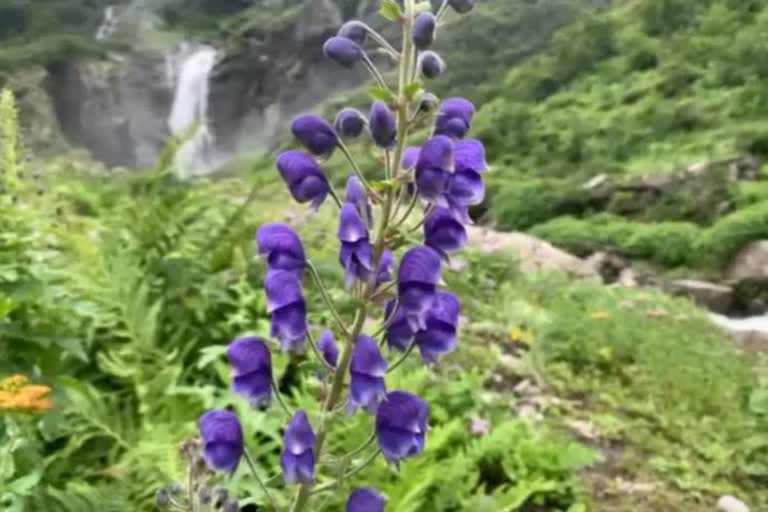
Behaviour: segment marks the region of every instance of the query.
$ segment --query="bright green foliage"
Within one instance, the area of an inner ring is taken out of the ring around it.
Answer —
[[[18,112],[14,95],[12,91],[8,89],[2,89],[0,92],[0,170],[3,174],[5,185],[10,191],[14,191],[18,186],[18,179],[19,157],[18,153],[19,145],[19,135]]]

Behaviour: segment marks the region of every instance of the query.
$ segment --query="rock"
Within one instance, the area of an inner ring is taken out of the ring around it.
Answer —
[[[718,501],[717,506],[718,512],[750,512],[750,508],[743,502],[735,497],[729,495],[721,497]]]
[[[586,259],[586,264],[590,266],[596,273],[600,275],[605,283],[613,283],[617,281],[623,270],[629,266],[628,262],[623,258],[615,254],[604,251],[600,251],[593,254]]]
[[[728,280],[736,282],[748,281],[757,282],[768,282],[768,240],[763,240],[752,243],[738,253],[732,261],[726,272],[726,276]]]
[[[666,286],[668,292],[675,295],[684,296],[689,298],[696,303],[712,311],[720,313],[726,313],[730,310],[734,295],[734,290],[729,286],[717,284],[705,281],[693,280],[677,280],[670,283]]]
[[[746,318],[729,318],[725,316],[714,313],[710,315],[710,319],[732,337],[739,347],[748,352],[768,352],[768,315]]]
[[[631,288],[635,288],[639,286],[639,281],[636,272],[631,268],[627,268],[622,270],[615,284],[616,284],[622,287]]]
[[[503,233],[480,227],[468,227],[468,232],[470,244],[485,252],[491,253],[505,251],[509,251],[515,254],[519,261],[521,271],[525,272],[546,271],[561,271],[578,277],[593,278],[600,278],[599,274],[584,260],[560,249],[547,242],[527,234],[516,232]]]

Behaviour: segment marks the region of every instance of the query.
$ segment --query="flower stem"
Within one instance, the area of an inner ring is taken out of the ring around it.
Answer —
[[[401,365],[408,358],[415,347],[417,343],[412,342],[408,347],[401,357],[387,369],[387,373],[391,373]]]
[[[344,335],[349,335],[349,330],[345,323],[338,312],[326,288],[323,283],[319,273],[315,265],[309,260],[307,260],[307,266],[324,300],[336,322],[337,322]]]
[[[378,195],[373,188],[366,179],[363,174],[357,163],[353,157],[351,153],[347,147],[339,137],[337,143],[339,149],[343,154],[366,189],[368,193],[375,197],[378,197]]]
[[[263,481],[259,476],[255,466],[255,464],[248,450],[244,450],[244,457],[255,479],[265,495],[269,499],[273,511],[277,511],[278,509],[276,501]]]
[[[293,414],[290,409],[284,401],[280,392],[279,387],[273,376],[272,380],[272,384],[273,392],[280,406],[288,417],[291,418]]]
[[[362,56],[363,62],[366,67],[369,71],[379,86],[386,90],[390,90],[388,86],[384,80],[381,74],[378,70],[375,65],[367,54],[363,51]]]

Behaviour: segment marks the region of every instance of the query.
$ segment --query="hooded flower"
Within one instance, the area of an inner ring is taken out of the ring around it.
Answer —
[[[395,145],[397,132],[396,119],[394,114],[384,102],[376,100],[372,105],[369,116],[369,129],[374,142],[379,146],[386,149],[390,148]]]
[[[386,392],[385,377],[388,367],[388,363],[382,355],[376,342],[368,336],[362,335],[356,338],[350,365],[350,385],[349,408],[353,413],[358,407],[363,407],[368,413],[373,414],[378,406],[381,399]]]
[[[414,337],[414,333],[402,309],[398,306],[395,311],[396,304],[396,300],[390,300],[385,307],[385,317],[389,322],[385,336],[386,341],[389,348],[403,352],[408,348]]]
[[[425,329],[416,333],[415,342],[420,350],[423,360],[428,363],[434,363],[441,355],[454,351],[457,341],[457,333],[461,303],[456,296],[447,292],[439,292],[436,296],[432,306],[427,314],[426,325]]]
[[[283,451],[281,455],[281,465],[286,483],[291,484],[312,482],[314,478],[315,464],[314,450],[316,437],[306,414],[303,410],[298,410],[292,418],[283,437]]]
[[[258,337],[250,336],[236,339],[228,348],[227,354],[232,371],[233,388],[235,392],[247,398],[253,407],[269,406],[271,402],[272,368],[270,352],[264,340]]]
[[[363,48],[357,43],[348,37],[336,36],[328,39],[323,46],[323,52],[328,58],[345,67],[350,68],[356,63],[363,58]]]
[[[334,338],[332,331],[325,331],[321,336],[319,342],[319,349],[326,363],[331,367],[336,368],[338,362],[339,350]]]
[[[376,286],[379,286],[384,283],[390,281],[392,278],[392,273],[394,269],[395,262],[393,253],[389,248],[385,248],[382,253],[376,273]]]
[[[476,4],[476,0],[448,0],[449,5],[458,13],[465,14],[472,10]]]
[[[431,212],[427,216],[424,223],[424,232],[425,244],[430,247],[443,254],[461,249],[465,244],[467,240],[467,233],[463,224],[459,222],[448,208],[437,207]]]
[[[374,259],[373,248],[369,240],[369,234],[366,224],[353,203],[344,203],[340,215],[340,223],[338,233],[338,238],[341,242],[340,261],[345,270],[345,279],[348,286],[356,280],[367,282],[373,277],[374,267]]]
[[[367,487],[355,488],[350,495],[346,505],[346,512],[384,512],[385,500],[375,489]]]
[[[447,206],[444,196],[450,184],[451,174],[454,168],[453,157],[453,141],[445,135],[438,135],[428,140],[421,148],[415,166],[416,185],[419,193],[423,198],[430,202]]]
[[[290,150],[279,155],[276,165],[292,196],[297,202],[302,203],[311,202],[312,207],[317,208],[325,199],[330,190],[328,180],[315,160],[308,154],[294,150]]]
[[[361,46],[365,43],[367,36],[367,31],[364,24],[361,22],[354,19],[343,24],[336,35],[347,38]]]
[[[419,147],[410,146],[405,148],[404,153],[401,164],[402,170],[410,170],[414,168],[419,158],[421,148]]]
[[[484,145],[479,140],[473,139],[458,140],[454,145],[454,165],[457,172],[470,170],[481,174],[489,168],[486,158]]]
[[[198,423],[204,449],[203,454],[207,464],[211,470],[233,473],[237,468],[244,451],[243,433],[240,422],[235,414],[225,410],[212,410],[202,415]]]
[[[361,217],[369,228],[372,226],[373,220],[373,216],[372,209],[365,190],[360,179],[356,176],[350,176],[347,181],[346,188],[345,202],[353,204]]]
[[[257,231],[256,240],[259,254],[266,258],[269,270],[283,270],[291,272],[301,280],[303,276],[303,271],[306,264],[306,258],[302,242],[292,227],[286,224],[278,223],[269,223],[261,226]]]
[[[415,456],[421,453],[425,446],[425,438],[429,411],[428,404],[416,395],[402,391],[394,391],[387,394],[377,411],[376,418],[376,432],[379,447],[387,460],[393,463],[397,463],[403,459]]]
[[[267,310],[271,317],[271,335],[279,339],[281,350],[299,352],[303,351],[307,330],[306,307],[300,282],[293,273],[282,270],[275,270],[267,273],[265,280],[265,288],[267,299]]]
[[[435,51],[424,51],[419,55],[418,62],[418,68],[424,77],[430,79],[435,79],[444,73],[446,66],[444,61]]]
[[[435,33],[437,25],[437,20],[434,14],[430,12],[423,12],[418,15],[414,21],[413,32],[412,37],[414,44],[418,50],[426,50],[433,44],[435,37]]]
[[[469,130],[475,111],[474,105],[469,101],[463,98],[450,98],[443,101],[435,121],[435,128],[434,133],[440,135],[447,135],[453,138],[460,139],[464,137]]]
[[[352,108],[343,108],[337,115],[334,122],[334,126],[337,133],[343,138],[356,138],[361,134],[367,122],[364,116],[359,110]]]
[[[338,142],[336,133],[329,123],[321,117],[316,115],[305,114],[299,116],[294,119],[291,125],[291,130],[293,134],[310,153],[319,156],[327,157],[331,155],[336,147]]]
[[[398,281],[398,294],[399,308],[405,317],[408,324],[413,331],[425,328],[425,315],[432,305],[437,289],[437,285],[441,279],[441,262],[439,254],[431,248],[423,246],[416,246],[407,251],[400,263]]]

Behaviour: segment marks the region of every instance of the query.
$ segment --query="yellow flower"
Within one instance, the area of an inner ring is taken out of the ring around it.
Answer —
[[[605,311],[596,311],[589,314],[590,318],[595,319],[604,319],[609,317],[609,313]]]
[[[529,337],[529,333],[523,329],[515,327],[510,330],[509,335],[511,342],[516,343],[527,344]]]
[[[53,408],[53,402],[49,397],[51,390],[49,386],[29,384],[29,380],[25,376],[19,375],[13,375],[0,381],[0,411],[31,413],[41,413]]]

